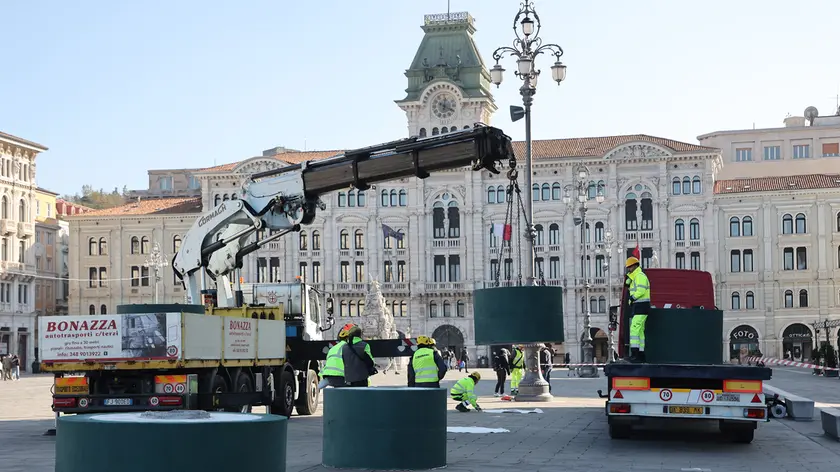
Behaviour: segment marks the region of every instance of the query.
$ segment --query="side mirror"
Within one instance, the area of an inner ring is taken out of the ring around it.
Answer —
[[[334,303],[333,299],[330,297],[326,299],[326,311],[329,316],[332,316],[334,312]]]

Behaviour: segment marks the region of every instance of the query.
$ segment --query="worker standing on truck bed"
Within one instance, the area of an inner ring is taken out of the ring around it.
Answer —
[[[347,343],[347,337],[351,328],[356,325],[350,324],[346,324],[338,333],[339,342],[328,351],[326,361],[323,369],[320,374],[322,380],[318,387],[322,389],[327,386],[338,387],[344,387],[346,384],[344,370],[344,363],[342,355],[343,348]]]
[[[361,339],[362,335],[362,329],[354,324],[349,326],[345,325],[347,332],[347,342],[342,349],[342,358],[345,369],[345,374],[346,386],[351,387],[365,387],[369,386],[369,377],[378,373],[369,345]]]
[[[460,412],[466,412],[470,411],[468,407],[471,403],[474,406],[476,411],[481,411],[481,409],[477,402],[477,396],[475,393],[475,386],[481,378],[480,374],[477,372],[473,372],[467,377],[461,379],[454,385],[450,391],[451,398],[459,402],[456,406],[456,410]]]
[[[436,388],[440,388],[440,382],[444,377],[448,369],[447,365],[439,352],[435,349],[436,341],[428,336],[422,335],[417,338],[418,349],[414,352],[408,365],[408,387]]]
[[[627,277],[625,282],[628,287],[629,300],[631,305],[630,344],[630,362],[645,362],[645,324],[651,307],[650,300],[651,293],[649,280],[640,267],[640,260],[635,257],[629,257],[626,262],[626,269]]]

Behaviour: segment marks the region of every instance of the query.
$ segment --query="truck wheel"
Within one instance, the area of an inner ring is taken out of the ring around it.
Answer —
[[[742,444],[749,444],[753,441],[755,429],[753,428],[735,428],[728,432],[732,442]]]
[[[251,377],[245,372],[240,370],[233,384],[233,393],[249,393],[254,390],[251,384]],[[251,405],[243,405],[240,407],[230,407],[225,409],[225,411],[234,412],[247,413],[251,413]]]
[[[318,378],[316,373],[313,369],[309,369],[304,380],[304,388],[300,393],[298,399],[295,404],[298,415],[312,415],[317,411],[319,402]]]
[[[220,375],[217,374],[213,376],[211,383],[211,393],[216,394],[221,394],[226,393],[230,390],[224,378]],[[214,411],[224,411],[224,408],[218,408]]]
[[[272,414],[276,414],[288,417],[291,417],[295,406],[295,378],[293,373],[285,370],[280,372],[280,380],[275,392],[275,400],[272,405]]]
[[[609,423],[609,434],[611,439],[627,439],[631,437],[632,431],[632,426],[628,424]]]

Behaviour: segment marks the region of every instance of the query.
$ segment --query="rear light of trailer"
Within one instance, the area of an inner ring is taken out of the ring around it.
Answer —
[[[632,377],[614,377],[612,380],[612,390],[650,390],[650,378]]]
[[[627,404],[610,404],[610,413],[621,414],[629,414],[631,411],[631,405]]]
[[[178,396],[162,396],[158,397],[160,406],[180,406],[182,403],[182,397]]]
[[[763,393],[763,388],[762,381],[758,380],[724,380],[723,385],[723,391],[729,393]]]
[[[72,408],[76,406],[76,398],[53,398],[53,406],[57,408]]]
[[[766,416],[766,408],[744,408],[744,417],[754,419],[764,419]]]

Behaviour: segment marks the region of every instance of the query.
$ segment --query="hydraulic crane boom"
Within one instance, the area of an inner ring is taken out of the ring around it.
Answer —
[[[427,178],[431,172],[471,166],[474,171],[485,169],[496,174],[500,173],[497,163],[507,160],[514,165],[515,159],[510,138],[499,129],[479,124],[472,129],[426,138],[413,137],[346,152],[331,158],[289,166],[253,175],[243,184],[239,199],[222,202],[199,218],[186,235],[172,265],[185,287],[188,303],[202,303],[200,296],[208,287],[206,276],[224,279],[217,286],[226,292],[218,294],[218,306],[235,306],[227,276],[233,271],[241,268],[243,257],[270,242],[313,221],[317,211],[327,208],[319,196],[333,191],[350,188],[365,190],[372,184],[410,177]],[[279,230],[276,234],[247,245],[250,234],[265,228]]]

